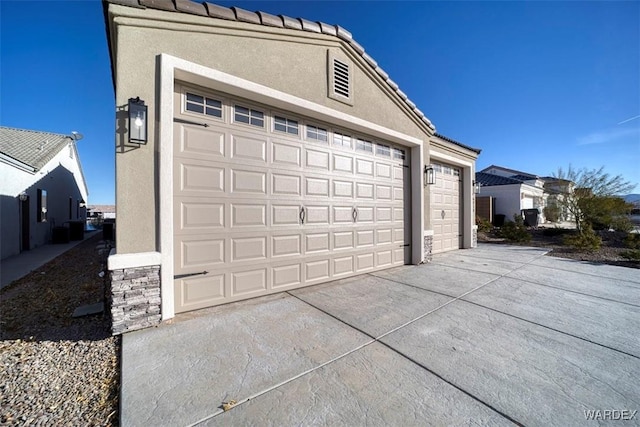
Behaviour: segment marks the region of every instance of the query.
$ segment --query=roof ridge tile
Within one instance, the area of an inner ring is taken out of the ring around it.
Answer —
[[[302,30],[302,23],[297,19],[293,18],[283,15],[279,15],[283,21],[284,27],[287,28],[291,29]]]
[[[201,3],[189,0],[103,0],[104,2],[145,9],[149,8],[175,12],[181,12],[214,18],[289,29],[299,30],[334,36],[344,41],[360,55],[407,105],[431,130],[435,132],[435,127],[429,119],[417,107],[399,87],[397,83],[389,78],[389,74],[382,69],[378,64],[353,37],[352,33],[338,25],[330,25],[319,21],[315,22],[302,18],[293,18],[283,15],[274,15],[260,11],[252,12],[235,6],[228,8],[205,1]]]
[[[229,8],[225,7],[213,3],[207,2],[203,2],[206,8],[210,17],[228,20],[236,21],[236,17],[234,11]]]
[[[284,26],[283,19],[279,16],[274,15],[261,11],[256,12],[259,17],[261,21],[262,25],[283,28]]]
[[[177,10],[184,13],[194,14],[202,16],[208,16],[208,14],[204,3],[199,3],[189,0],[174,0],[176,9]]]

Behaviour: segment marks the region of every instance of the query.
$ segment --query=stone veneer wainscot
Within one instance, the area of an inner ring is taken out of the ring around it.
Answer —
[[[110,276],[111,280],[110,297],[112,324],[112,331],[114,335],[158,325],[161,321],[160,265],[148,265],[144,266],[123,266],[123,268],[114,268],[110,265]]]

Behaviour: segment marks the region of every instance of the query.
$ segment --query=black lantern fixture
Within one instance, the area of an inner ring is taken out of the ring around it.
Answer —
[[[424,171],[424,186],[431,185],[435,184],[435,171],[433,167],[431,166],[425,166]]]
[[[128,102],[129,122],[129,143],[146,144],[147,142],[147,107],[144,102],[138,97],[134,98],[130,98]]]
[[[474,188],[474,192],[475,194],[479,194],[481,190],[481,186],[482,184],[476,181],[475,180],[473,184]]]

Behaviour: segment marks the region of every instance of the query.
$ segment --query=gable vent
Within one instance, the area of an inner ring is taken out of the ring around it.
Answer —
[[[339,60],[334,58],[333,63],[334,85],[333,89],[336,94],[349,98],[350,96],[349,65]]]

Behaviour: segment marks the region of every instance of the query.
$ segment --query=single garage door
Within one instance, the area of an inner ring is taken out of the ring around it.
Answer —
[[[442,164],[434,164],[434,168],[436,173],[436,182],[432,189],[432,222],[434,231],[433,246],[433,253],[444,252],[461,248],[462,231],[461,228],[462,222],[460,217],[461,213],[461,197],[462,191],[461,170],[453,166]]]
[[[176,313],[230,302],[400,265],[410,262],[410,211],[409,152],[405,149],[283,111],[199,89],[178,86],[175,95],[174,141],[174,284]]]

